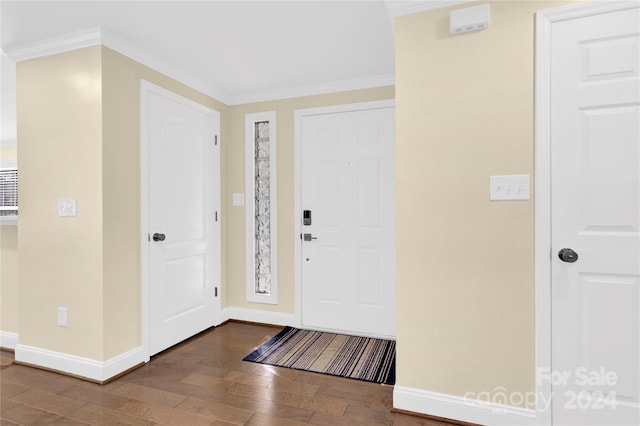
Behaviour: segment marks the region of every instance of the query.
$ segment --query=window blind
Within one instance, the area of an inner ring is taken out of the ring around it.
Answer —
[[[10,216],[17,215],[18,209],[18,173],[17,169],[4,169],[0,171],[0,216]]]

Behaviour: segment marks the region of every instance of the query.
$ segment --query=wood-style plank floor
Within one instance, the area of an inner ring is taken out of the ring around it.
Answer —
[[[262,365],[241,361],[245,355],[277,333],[281,329],[265,326],[232,322],[203,333],[155,357],[146,365],[104,386],[41,370],[13,364],[0,370],[1,395],[1,425],[180,425],[188,426],[211,425],[402,425],[445,426],[442,422],[391,412],[393,387],[283,368]],[[7,352],[2,352],[3,363],[13,356]]]

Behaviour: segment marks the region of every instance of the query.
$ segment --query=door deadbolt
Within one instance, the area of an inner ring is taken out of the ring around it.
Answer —
[[[311,210],[304,210],[303,213],[303,224],[304,226],[308,226],[312,224],[312,221]]]

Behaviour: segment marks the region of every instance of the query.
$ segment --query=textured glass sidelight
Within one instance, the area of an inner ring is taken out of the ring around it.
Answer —
[[[270,226],[271,220],[270,197],[270,155],[269,122],[255,122],[254,163],[255,167],[254,178],[254,195],[255,199],[254,220],[255,242],[255,291],[259,294],[271,294],[271,231]]]

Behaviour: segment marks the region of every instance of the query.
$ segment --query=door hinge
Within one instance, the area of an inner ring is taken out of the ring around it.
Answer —
[[[218,297],[218,287],[214,287],[214,297]]]
[[[216,210],[215,215],[215,222],[218,222],[218,213]]]
[[[217,146],[218,144],[218,135],[216,135],[218,134],[214,135],[214,145]]]

